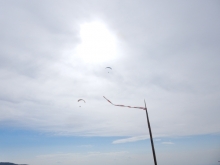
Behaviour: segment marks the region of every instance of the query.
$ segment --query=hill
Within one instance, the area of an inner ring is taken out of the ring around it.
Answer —
[[[0,162],[0,165],[28,165],[26,164],[16,164],[8,162]]]

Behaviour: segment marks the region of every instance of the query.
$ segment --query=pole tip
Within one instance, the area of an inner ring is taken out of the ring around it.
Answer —
[[[144,100],[145,108],[147,111],[146,103],[145,99]]]

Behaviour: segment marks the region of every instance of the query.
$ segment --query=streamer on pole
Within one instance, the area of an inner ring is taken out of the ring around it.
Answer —
[[[157,165],[156,155],[154,147],[153,139],[151,130],[150,123],[147,110],[146,103],[144,99],[145,107],[136,107],[121,105],[113,104],[112,102],[105,97],[103,96],[108,102],[115,106],[126,107],[130,108],[134,108],[141,109],[146,111],[147,122],[149,130],[150,137],[152,149],[154,161],[154,164]]]
[[[145,110],[147,110],[143,107],[135,107],[122,105],[118,105],[114,104],[104,96],[103,96],[108,102],[115,106],[126,107],[131,108],[135,108]]]

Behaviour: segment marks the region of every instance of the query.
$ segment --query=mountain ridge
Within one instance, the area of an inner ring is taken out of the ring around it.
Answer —
[[[29,165],[27,164],[18,164],[7,162],[0,162],[0,165]]]

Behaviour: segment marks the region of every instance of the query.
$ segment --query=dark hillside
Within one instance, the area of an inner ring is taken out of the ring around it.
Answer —
[[[28,165],[26,164],[17,164],[6,162],[0,162],[0,165]]]

